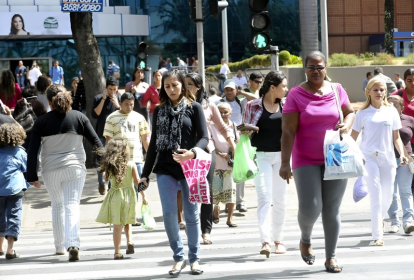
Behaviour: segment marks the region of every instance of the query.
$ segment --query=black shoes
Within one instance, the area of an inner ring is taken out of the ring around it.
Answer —
[[[69,261],[78,261],[79,259],[79,248],[73,246],[68,248],[69,257]]]
[[[237,204],[236,207],[236,211],[237,209],[240,213],[247,212],[247,209],[245,205],[243,204],[245,203],[240,203],[242,204]]]
[[[169,275],[171,275],[173,277],[178,277],[183,269],[186,267],[186,260],[184,260],[180,269],[179,270],[175,269],[169,271]]]

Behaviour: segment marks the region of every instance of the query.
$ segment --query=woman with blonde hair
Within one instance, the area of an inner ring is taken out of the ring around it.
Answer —
[[[400,117],[396,109],[387,100],[387,88],[384,81],[377,78],[373,78],[368,82],[365,92],[367,100],[357,113],[352,128],[351,135],[355,141],[362,130],[362,140],[360,148],[365,157],[366,161],[365,165],[368,175],[363,177],[367,185],[370,196],[372,231],[375,246],[384,246],[383,236],[384,228],[384,224],[383,220],[391,204],[394,186],[397,164],[394,153],[394,145],[400,155],[400,165],[403,166],[407,164],[408,160],[404,152],[404,147],[400,137],[399,131],[402,127]]]

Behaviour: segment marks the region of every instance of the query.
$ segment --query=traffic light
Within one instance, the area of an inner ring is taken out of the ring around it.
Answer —
[[[189,0],[190,10],[190,18],[193,22],[194,21],[197,19],[196,16],[196,0]]]
[[[269,31],[271,24],[269,13],[267,9],[268,4],[269,0],[249,0],[250,11],[251,17],[251,27],[252,41],[254,48],[260,52],[266,52],[270,50],[270,45],[271,41]]]
[[[148,46],[146,42],[140,42],[138,45],[137,63],[137,67],[143,68],[143,69],[147,68],[147,52],[146,50]]]
[[[228,3],[227,1],[209,0],[209,9],[211,16],[215,19],[217,19],[220,12],[224,10],[227,6],[228,8]]]

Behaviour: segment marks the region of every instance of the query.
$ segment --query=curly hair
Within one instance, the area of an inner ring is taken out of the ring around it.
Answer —
[[[60,93],[53,97],[52,100],[52,107],[57,111],[62,114],[66,114],[67,113],[71,110],[72,98],[70,93],[68,92],[63,92],[65,93]]]
[[[17,123],[6,123],[1,125],[0,126],[0,148],[12,146],[13,147],[24,144],[26,138],[26,134],[23,128]]]
[[[101,159],[99,168],[97,169],[101,172],[105,172],[109,178],[115,178],[116,185],[120,185],[126,176],[129,158],[129,152],[128,141],[124,138],[112,138],[109,142]]]

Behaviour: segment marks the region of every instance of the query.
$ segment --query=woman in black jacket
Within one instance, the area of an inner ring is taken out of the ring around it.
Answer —
[[[31,140],[29,145],[27,171],[27,181],[33,183],[36,187],[40,187],[36,169],[39,148],[42,146],[41,153],[42,177],[51,200],[52,212],[52,222],[56,251],[56,255],[64,255],[66,250],[69,252],[69,261],[79,260],[80,232],[80,219],[79,206],[86,175],[86,169],[85,165],[86,157],[83,142],[84,137],[93,145],[95,152],[102,144],[86,116],[79,112],[71,109],[72,98],[62,85],[52,85],[46,91],[49,104],[52,110],[36,120],[32,130]]]
[[[177,70],[172,70],[164,73],[159,97],[160,105],[153,111],[153,131],[147,154],[141,181],[147,185],[149,176],[152,170],[157,174],[157,182],[163,211],[164,223],[171,249],[173,250],[175,263],[169,274],[177,277],[186,265],[183,245],[180,234],[177,215],[177,191],[181,189],[183,198],[184,214],[187,227],[189,258],[193,275],[198,275],[204,272],[199,267],[199,256],[200,246],[199,242],[200,230],[200,224],[198,206],[189,202],[189,187],[179,163],[196,157],[195,147],[206,150],[208,142],[208,134],[205,117],[201,105],[195,102],[195,98],[187,88],[185,82],[183,74]],[[154,165],[158,153],[158,162]]]

